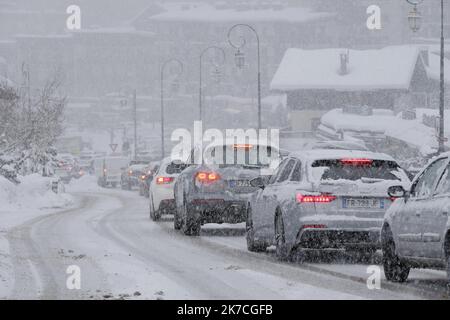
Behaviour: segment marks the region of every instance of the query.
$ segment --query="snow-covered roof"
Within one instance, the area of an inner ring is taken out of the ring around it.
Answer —
[[[165,3],[162,5],[166,12],[158,13],[148,18],[154,21],[202,21],[225,22],[232,21],[237,22],[244,21],[248,22],[265,21],[300,22],[305,22],[330,16],[334,14],[323,12],[316,12],[308,8],[298,7],[287,7],[283,6],[275,7],[266,7],[250,6],[246,8],[241,8],[234,6],[216,6],[206,3]]]
[[[419,48],[415,46],[393,46],[374,50],[350,50],[337,48],[314,50],[306,50],[293,48],[287,50],[270,86],[272,90],[287,91],[306,89],[315,89],[345,91],[357,91],[391,89],[408,90],[411,82],[419,55]],[[348,73],[343,76],[340,72],[340,54],[349,52]]]
[[[430,53],[429,56],[429,65],[425,67],[429,78],[435,80],[440,80],[440,56],[436,54]],[[446,84],[450,84],[450,61],[449,59],[445,59],[444,64],[445,78],[445,82]]]

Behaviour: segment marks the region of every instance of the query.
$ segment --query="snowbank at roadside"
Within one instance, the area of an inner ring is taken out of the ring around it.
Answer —
[[[66,191],[69,192],[94,192],[104,190],[106,190],[98,186],[97,181],[97,177],[92,175],[86,175],[76,180],[73,179],[70,183],[70,184],[66,186]]]
[[[36,174],[31,175],[19,178],[20,184],[16,185],[4,178],[0,176],[0,213],[6,212],[12,213],[25,210],[34,210],[51,209],[64,208],[73,204],[73,200],[70,195],[63,193],[56,194],[51,190],[52,178],[46,178]]]
[[[53,179],[35,174],[23,177],[18,177],[21,183],[16,185],[0,175],[0,300],[9,296],[11,288],[13,287],[14,271],[10,260],[9,243],[6,237],[13,228],[39,216],[55,213],[62,209],[72,207],[75,203],[74,198],[68,194],[64,193],[54,193],[51,188]]]

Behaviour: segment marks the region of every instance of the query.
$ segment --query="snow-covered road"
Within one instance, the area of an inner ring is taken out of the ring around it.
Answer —
[[[368,290],[366,283],[368,266],[342,262],[333,256],[324,263],[308,263],[304,265],[277,262],[272,253],[260,254],[246,252],[243,226],[225,227],[206,226],[199,238],[191,238],[174,231],[170,217],[156,224],[148,218],[147,200],[139,197],[136,193],[93,188],[71,193],[79,204],[73,209],[38,217],[12,229],[7,234],[14,274],[13,286],[10,291],[10,298],[25,299],[195,299],[383,299],[446,298],[445,283],[445,273],[436,271],[414,271],[409,282],[403,285],[392,284],[382,281],[380,290]],[[69,290],[66,285],[68,266],[79,266],[81,273],[81,290]]]

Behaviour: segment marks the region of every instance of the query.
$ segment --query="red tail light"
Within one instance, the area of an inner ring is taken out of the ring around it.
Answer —
[[[172,177],[158,177],[156,181],[157,184],[169,184],[173,182],[174,180],[174,178]]]
[[[312,224],[308,225],[304,225],[300,228],[303,229],[326,229],[327,227],[326,225],[316,224]]]
[[[335,200],[336,196],[326,194],[318,195],[306,195],[299,193],[296,195],[296,199],[298,203],[329,203]]]
[[[343,165],[363,166],[370,165],[374,162],[373,161],[372,159],[358,158],[346,158],[340,160]]]
[[[253,148],[253,145],[249,144],[235,144],[234,147],[236,149],[240,149],[249,150]]]
[[[202,183],[211,183],[220,180],[220,176],[216,173],[212,172],[198,172],[196,175],[196,180]]]

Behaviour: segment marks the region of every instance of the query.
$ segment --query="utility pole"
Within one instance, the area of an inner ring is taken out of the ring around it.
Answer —
[[[444,45],[445,41],[444,36],[444,0],[441,0],[441,31],[440,62],[440,102],[439,109],[440,117],[439,121],[440,125],[439,130],[439,153],[443,153],[445,150],[445,137],[444,132],[445,128],[444,127],[445,97],[445,88],[444,65],[444,61],[445,49]]]
[[[134,90],[133,95],[133,100],[134,118],[134,160],[138,159],[137,158],[137,92],[138,91]]]

